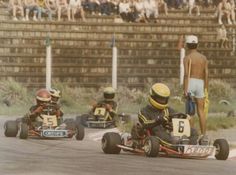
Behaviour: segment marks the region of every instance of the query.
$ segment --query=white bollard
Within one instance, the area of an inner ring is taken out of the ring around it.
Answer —
[[[114,46],[113,45],[112,52],[112,87],[115,89],[117,89],[117,48]]]
[[[112,48],[112,87],[115,89],[117,89],[117,49],[115,45],[115,34],[113,34],[112,41],[112,46],[111,44]]]
[[[185,50],[186,49],[182,48],[180,50],[180,85],[183,85],[184,75],[184,64]]]
[[[51,38],[47,37],[46,42],[46,89],[49,89],[47,90],[51,89],[51,82],[52,66],[52,62],[51,47],[50,39]]]

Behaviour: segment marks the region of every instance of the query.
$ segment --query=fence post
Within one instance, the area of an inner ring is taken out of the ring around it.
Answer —
[[[52,66],[52,62],[51,47],[51,43],[50,38],[51,37],[47,36],[46,41],[46,89],[49,89],[47,90],[51,89],[51,82]]]
[[[115,45],[115,34],[113,34],[112,41],[112,87],[115,89],[117,89],[117,47]]]

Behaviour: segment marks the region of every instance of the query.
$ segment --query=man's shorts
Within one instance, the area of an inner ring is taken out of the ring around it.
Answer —
[[[205,97],[204,90],[204,81],[201,79],[191,78],[189,79],[188,92],[190,92],[192,97],[193,95],[196,98],[203,98]]]

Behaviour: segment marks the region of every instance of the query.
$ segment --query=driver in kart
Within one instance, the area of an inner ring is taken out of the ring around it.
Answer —
[[[150,128],[151,133],[159,138],[163,141],[174,144],[181,143],[184,141],[189,143],[187,144],[197,144],[196,131],[196,130],[192,128],[191,131],[191,135],[188,139],[186,135],[186,137],[179,140],[173,139],[175,138],[171,136],[171,133],[173,129],[172,127],[170,115],[176,113],[172,108],[168,106],[168,102],[170,94],[170,92],[169,87],[162,83],[155,83],[151,88],[149,94],[149,100],[148,98],[149,103],[146,107],[142,108],[139,112],[138,117],[139,122],[135,125],[133,127],[131,133],[131,135],[134,140],[138,140],[144,138],[145,134],[146,134],[145,130]],[[192,136],[194,135],[195,137]]]
[[[50,103],[51,99],[51,96],[48,90],[44,89],[41,89],[36,92],[36,105],[31,106],[29,110],[29,113],[28,113],[24,116],[22,121],[28,123],[26,124],[31,125],[33,121],[34,122],[36,118],[40,116],[40,114],[42,114],[45,108],[46,109]]]
[[[59,126],[63,121],[63,117],[64,113],[62,112],[61,107],[59,103],[59,100],[61,96],[61,91],[57,89],[53,88],[49,90],[49,92],[51,96],[51,100],[50,104],[52,105],[54,109],[54,113],[56,114],[58,120]]]
[[[114,101],[115,95],[115,89],[111,87],[106,87],[105,89],[104,87],[103,95],[103,99],[94,104],[92,110],[94,112],[97,106],[98,107],[105,107],[106,109],[109,113],[112,119],[114,119],[114,118],[117,114],[117,103],[118,102]]]

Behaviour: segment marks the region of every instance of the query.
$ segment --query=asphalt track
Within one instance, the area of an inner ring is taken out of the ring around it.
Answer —
[[[18,138],[8,138],[4,136],[3,129],[3,125],[7,118],[1,117],[0,120],[0,175],[91,175],[95,174],[114,175],[118,174],[131,175],[136,175],[138,174],[147,175],[151,174],[162,175],[196,175],[236,175],[236,161],[234,158],[224,161],[220,161],[210,158],[202,160],[184,159],[158,157],[156,158],[148,158],[144,156],[121,152],[119,155],[108,155],[103,153],[101,149],[99,138],[105,130],[91,129],[86,128],[86,138],[82,141],[77,141],[74,139],[48,140],[32,139],[22,140]]]

